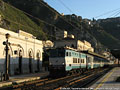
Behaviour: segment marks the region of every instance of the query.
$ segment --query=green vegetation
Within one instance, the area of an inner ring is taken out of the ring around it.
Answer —
[[[100,25],[103,27],[106,32],[112,35],[116,38],[120,40],[120,34],[119,36],[120,32],[120,17],[116,17],[118,18],[114,18],[102,19],[98,21],[100,21]]]
[[[19,30],[23,30],[32,34],[38,38],[38,39],[42,39],[43,40],[47,39],[46,34],[42,31],[42,27],[40,27],[44,24],[42,23],[41,22],[41,26],[39,26],[34,22],[26,15],[21,11],[15,8],[14,8],[11,6],[3,2],[1,1],[3,0],[0,0],[1,7],[0,8],[0,13],[2,17],[3,24],[1,24],[1,27],[11,30],[15,32],[17,32]]]
[[[101,42],[101,44],[102,44],[111,49],[118,48],[120,48],[120,42],[119,44],[120,41],[114,37],[110,34],[106,32],[103,30],[99,30],[95,29],[97,30],[94,29],[90,31],[91,34],[95,37],[97,37],[95,38]]]
[[[47,6],[47,2],[46,4],[43,0],[3,0],[8,3],[9,3],[18,8],[34,16],[38,18],[40,18],[40,19],[52,24],[54,23],[55,19],[57,19],[57,17],[59,13],[52,8],[48,5]]]

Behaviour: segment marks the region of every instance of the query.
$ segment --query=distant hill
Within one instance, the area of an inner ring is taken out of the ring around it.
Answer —
[[[9,4],[14,6],[26,12],[35,17],[39,18],[40,20],[34,18],[29,16],[30,15],[25,14],[18,10],[14,9],[13,10],[12,12],[8,10],[9,11],[5,14],[9,16],[5,16],[7,17],[11,16],[10,14],[13,16],[11,18],[16,18],[15,20],[23,25],[28,26],[33,28],[34,30],[26,28],[23,30],[29,30],[28,32],[32,33],[40,39],[46,39],[55,40],[55,32],[60,31],[67,30],[69,34],[74,34],[76,39],[85,40],[89,41],[95,49],[97,53],[97,51],[101,52],[107,48],[111,49],[118,48],[120,49],[120,37],[118,33],[119,33],[119,18],[110,19],[98,20],[97,21],[95,20],[82,19],[82,17],[81,16],[77,16],[74,14],[61,16],[57,11],[52,8],[46,3],[42,0],[3,0]],[[17,30],[21,27],[18,25],[13,25],[9,28],[14,30]],[[89,25],[89,22],[91,22],[91,25]],[[10,6],[6,6],[7,8]],[[14,27],[15,28],[10,28],[12,27]],[[12,13],[13,13],[15,13],[14,15]],[[25,16],[25,18],[22,17]],[[28,20],[28,21],[26,20],[27,18]],[[7,13],[9,12],[9,14],[8,14]],[[16,14],[19,13],[18,15]],[[13,22],[8,22],[11,23]],[[35,33],[38,32],[40,33]],[[30,20],[30,24],[29,22]],[[22,15],[24,16],[21,16]],[[19,20],[16,20],[17,19]]]
[[[112,35],[116,38],[120,40],[120,17],[115,17],[117,18],[110,18],[104,19],[100,19],[96,22],[98,23],[103,27],[106,32]]]
[[[115,27],[119,25],[119,23],[120,23],[118,18],[114,18],[115,20],[117,19],[118,21],[119,22],[115,22],[114,20],[112,21],[112,19],[108,20],[107,19],[103,20],[97,20],[97,21],[86,19],[82,19],[82,17],[78,16],[77,16],[73,14],[74,15],[67,15],[63,17],[66,19],[74,25],[84,31],[89,32],[89,34],[90,34],[94,37],[95,37],[97,41],[98,41],[103,45],[106,47],[110,48],[108,49],[112,49],[119,48],[120,50],[120,39],[119,39],[120,37],[119,32],[120,34],[120,29],[117,27]],[[82,35],[84,35],[83,38],[85,38],[85,34]],[[98,48],[102,48],[104,47],[100,47]],[[111,25],[110,22],[112,22],[112,23]],[[119,31],[114,31],[117,30]],[[92,24],[89,24],[90,23]],[[115,28],[117,29],[114,29]]]

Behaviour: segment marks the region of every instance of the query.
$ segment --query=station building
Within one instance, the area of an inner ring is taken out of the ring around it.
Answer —
[[[31,73],[40,72],[42,69],[42,60],[43,46],[42,41],[36,39],[36,37],[35,37],[31,34],[25,32],[21,30],[20,29],[18,33],[17,33],[7,30],[6,30],[2,28],[0,28],[0,72],[3,72],[4,74],[5,68],[5,45],[3,45],[3,42],[6,41],[5,35],[7,32],[10,36],[11,37],[7,40],[12,44],[9,45],[9,49],[8,53],[9,57],[9,74],[12,75],[20,74]]]

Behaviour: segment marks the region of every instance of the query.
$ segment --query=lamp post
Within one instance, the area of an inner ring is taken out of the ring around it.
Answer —
[[[3,45],[5,45],[5,50],[6,54],[5,59],[5,69],[4,80],[9,80],[9,54],[8,56],[9,47],[7,47],[11,44],[8,42],[8,40],[10,36],[11,35],[7,33],[6,35],[5,33],[6,41],[3,42]]]
[[[9,80],[9,53],[8,55],[9,50],[9,46],[17,46],[21,48],[22,48],[23,52],[24,51],[21,45],[20,44],[16,44],[8,42],[8,40],[10,36],[10,34],[9,33],[5,34],[6,40],[6,41],[3,42],[3,45],[5,45],[5,50],[6,54],[5,59],[5,71],[4,78],[5,82],[7,80]],[[11,49],[11,48],[10,47],[10,49]]]

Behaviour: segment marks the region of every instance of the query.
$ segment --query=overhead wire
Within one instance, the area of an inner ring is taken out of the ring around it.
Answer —
[[[114,17],[116,13],[119,13],[117,12],[120,11],[120,10],[119,10],[118,9],[117,11],[109,16],[109,18],[112,17]]]
[[[114,15],[114,17],[118,16],[120,14],[120,10],[118,13]]]
[[[72,13],[74,13],[69,7],[60,0],[58,0],[60,3]]]
[[[112,10],[102,14],[95,17],[93,18],[98,18],[102,16],[104,16],[108,14],[112,13],[118,10],[120,10],[120,8],[118,8],[113,10]]]

